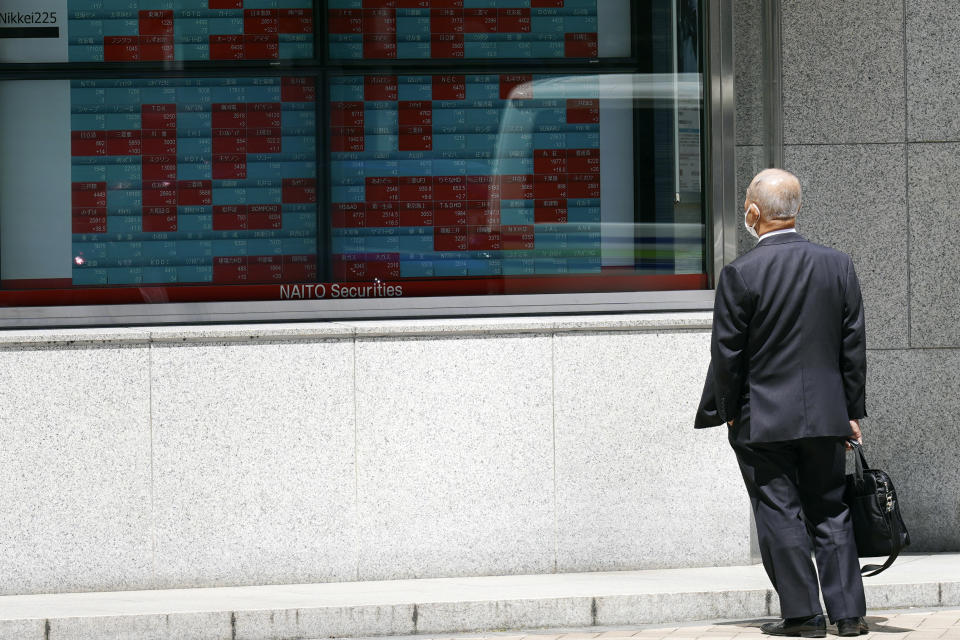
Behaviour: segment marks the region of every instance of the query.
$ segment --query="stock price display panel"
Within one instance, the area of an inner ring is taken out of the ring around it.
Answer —
[[[204,78],[70,81],[72,286],[204,283],[219,284],[301,282],[317,278],[315,84],[311,77],[265,77],[261,78]]]
[[[312,58],[314,32],[312,0],[68,0],[67,16],[68,58],[70,62],[95,62],[272,60]]]
[[[331,151],[333,270],[335,280],[353,281],[556,274],[597,274],[606,264],[602,250],[601,223],[614,221],[611,215],[625,215],[623,222],[632,223],[633,184],[630,178],[605,188],[611,205],[605,214],[601,201],[601,147],[615,158],[612,166],[633,167],[631,109],[606,110],[600,97],[600,76],[566,77],[509,74],[491,75],[444,75],[377,75],[340,77],[331,79]]]
[[[625,57],[630,55],[630,0],[328,0],[328,33],[330,58],[346,60],[400,59],[591,59],[601,57]]]

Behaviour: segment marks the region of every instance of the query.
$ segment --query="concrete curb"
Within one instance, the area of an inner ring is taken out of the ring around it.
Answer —
[[[511,629],[609,627],[719,619],[752,619],[779,615],[776,594],[763,584],[762,568],[745,567],[438,579],[156,591],[64,594],[0,597],[0,640],[305,640],[334,637],[408,636]],[[868,579],[865,586],[870,609],[960,606],[960,554],[908,557],[898,571],[891,570],[884,580]],[[948,579],[930,579],[933,573]]]

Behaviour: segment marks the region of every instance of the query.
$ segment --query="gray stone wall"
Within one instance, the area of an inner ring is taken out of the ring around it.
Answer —
[[[709,312],[602,317],[413,321],[229,327],[0,332],[0,594],[292,583],[746,564],[750,559],[749,505],[722,428],[696,432],[691,428],[709,358]]]
[[[782,102],[785,167],[800,176],[805,198],[797,226],[811,240],[841,249],[853,256],[864,292],[869,347],[865,441],[870,463],[892,472],[916,551],[960,550],[960,293],[960,6],[946,0],[779,0],[782,14]],[[763,135],[757,133],[755,95],[759,73],[758,0],[737,1],[738,128],[738,179],[740,191],[762,163]]]
[[[735,124],[736,138],[736,201],[729,203],[738,216],[742,216],[742,207],[746,188],[752,177],[766,166],[765,150],[766,134],[764,118],[764,96],[765,86],[762,55],[763,23],[761,4],[764,0],[734,0],[734,45],[736,112]],[[753,245],[752,238],[738,226],[737,244],[740,255]]]

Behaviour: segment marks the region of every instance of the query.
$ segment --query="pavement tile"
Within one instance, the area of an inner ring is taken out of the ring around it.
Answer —
[[[560,630],[552,629],[541,632],[534,630],[524,631],[522,635],[507,630],[497,633],[490,633],[479,636],[434,636],[434,640],[758,640],[761,635],[759,625],[774,618],[758,619],[696,623],[684,626],[639,628],[635,627],[614,628],[606,627],[594,632],[580,628],[564,633]],[[960,640],[960,609],[944,610],[925,610],[897,612],[868,615],[867,620],[873,630],[859,640]],[[835,626],[828,626],[828,639],[838,640]],[[417,640],[408,638],[380,639],[383,640]]]

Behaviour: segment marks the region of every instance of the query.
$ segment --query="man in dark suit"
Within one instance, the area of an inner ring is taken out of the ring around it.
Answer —
[[[783,621],[762,625],[765,634],[824,638],[826,629],[819,596],[821,588],[828,615],[842,637],[867,633],[863,587],[848,507],[843,502],[846,438],[861,439],[859,419],[865,416],[865,330],[860,287],[849,255],[809,242],[794,229],[802,195],[798,179],[786,171],[771,169],[758,173],[747,190],[744,225],[759,241],[756,247],[722,269],[717,285],[711,343],[711,362],[695,425],[700,428],[725,424],[753,507],[763,565],[779,597]],[[811,560],[811,539],[820,581]]]

